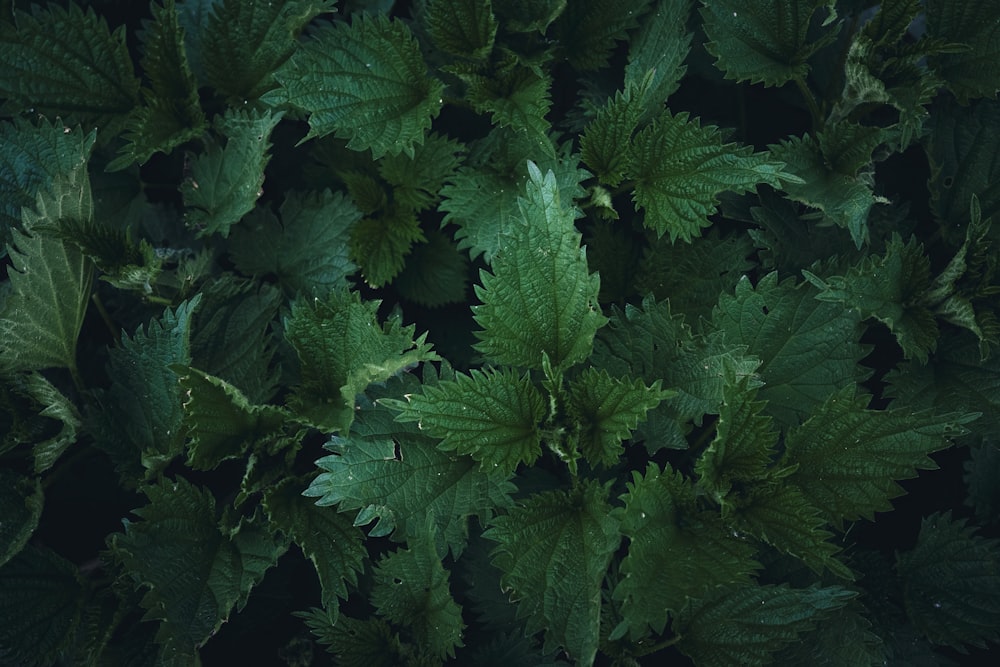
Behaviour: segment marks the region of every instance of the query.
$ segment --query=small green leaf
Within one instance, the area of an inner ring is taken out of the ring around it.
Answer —
[[[566,4],[566,8],[553,26],[557,42],[572,66],[579,71],[599,70],[606,65],[618,41],[627,39],[627,33],[639,25],[639,21],[651,4],[650,0],[627,0],[613,4],[595,0],[575,0]]]
[[[309,113],[310,131],[306,139],[335,133],[348,141],[348,148],[361,151],[370,149],[374,158],[402,152],[412,155],[414,145],[422,142],[426,131],[442,106],[443,84],[429,75],[418,45],[407,26],[402,21],[359,14],[354,16],[351,23],[324,24],[312,33],[311,38],[301,44],[286,64],[274,74],[281,87],[264,95],[261,99],[270,104],[288,104]]]
[[[440,199],[442,186],[454,176],[464,151],[463,145],[457,141],[432,132],[426,136],[422,144],[415,146],[412,155],[401,154],[385,156],[376,163],[378,173],[392,188],[392,200],[401,207],[418,213],[434,207]]]
[[[492,12],[492,4],[490,0],[429,0],[423,18],[430,36],[435,46],[449,55],[474,60],[482,60],[488,57],[492,51],[498,24]]]
[[[539,426],[546,413],[547,404],[526,373],[520,379],[512,370],[493,370],[484,371],[472,370],[470,375],[457,373],[454,381],[443,381],[423,387],[423,394],[407,395],[407,401],[382,401],[400,411],[397,420],[404,422],[417,422],[421,430],[440,439],[439,449],[467,454],[479,462],[483,469],[497,468],[502,474],[511,474],[520,463],[531,464],[541,455]]]
[[[381,615],[394,623],[409,626],[418,645],[440,659],[454,656],[454,648],[464,646],[461,637],[464,626],[460,607],[452,597],[449,584],[449,573],[440,562],[432,534],[425,534],[420,538],[411,540],[407,549],[398,550],[383,557],[374,567],[374,584],[371,595],[371,602]]]
[[[476,292],[483,304],[474,307],[475,320],[484,329],[475,333],[481,339],[476,348],[495,362],[540,369],[543,356],[547,354],[555,366],[567,367],[584,359],[590,354],[594,333],[607,321],[597,306],[599,277],[589,272],[584,251],[579,245],[580,237],[573,223],[575,213],[569,202],[563,203],[554,173],[550,171],[544,176],[533,163],[529,163],[530,176],[525,197],[519,201],[521,221],[509,242],[493,260],[492,273],[481,272],[482,287],[477,287]]]
[[[625,90],[634,85],[647,91],[641,101],[643,119],[647,120],[656,116],[662,109],[663,104],[677,89],[686,71],[685,60],[689,52],[692,35],[687,29],[688,20],[692,5],[692,0],[660,0],[654,3],[650,13],[642,17],[641,26],[630,42],[628,61],[625,68]]]
[[[633,197],[637,209],[642,206],[646,214],[643,225],[655,231],[659,237],[668,232],[671,239],[689,240],[710,224],[708,217],[716,212],[719,193],[730,191],[738,194],[755,190],[758,184],[765,183],[780,188],[783,181],[798,181],[797,176],[783,172],[784,163],[772,160],[768,153],[754,153],[752,147],[723,143],[720,131],[712,126],[702,127],[697,120],[690,120],[687,113],[673,114],[665,110],[650,125],[635,136],[631,145],[629,175],[636,181]]]
[[[44,496],[40,479],[24,477],[12,470],[0,469],[0,516],[5,517],[0,524],[0,568],[18,554],[25,546],[38,525],[44,504]]]
[[[76,405],[41,374],[33,371],[24,378],[25,389],[41,408],[38,414],[41,417],[58,421],[60,425],[59,431],[49,437],[36,441],[33,446],[34,468],[35,473],[39,474],[51,468],[67,449],[77,442],[79,432],[83,430],[83,423]]]
[[[716,66],[730,79],[762,83],[766,86],[778,86],[795,79],[804,80],[809,70],[808,59],[823,46],[833,41],[840,30],[833,0],[766,0],[750,3],[733,0],[702,0],[702,15],[704,19],[704,29],[710,41],[705,44],[706,49],[717,58]]]
[[[924,635],[934,643],[954,647],[963,652],[969,646],[985,648],[988,642],[997,642],[1000,625],[1000,541],[976,535],[965,519],[954,519],[948,513],[934,513],[922,521],[916,547],[897,555],[897,569],[903,582],[904,603],[908,617]]]
[[[968,47],[960,52],[937,55],[929,59],[928,64],[944,81],[962,104],[967,104],[969,100],[977,97],[994,98],[1000,87],[1000,73],[994,65],[1000,57],[1000,3],[996,0],[984,0],[972,6],[939,0],[929,0],[926,4],[926,23],[928,36],[952,43],[958,43]]]
[[[502,127],[510,127],[516,131],[544,143],[551,126],[546,116],[551,106],[551,79],[534,68],[519,65],[513,59],[488,75],[459,73],[458,76],[467,84],[466,97],[477,112],[491,114],[493,124]]]
[[[602,182],[611,187],[617,187],[630,169],[631,153],[622,148],[628,146],[639,124],[643,109],[642,100],[649,91],[636,85],[630,85],[625,88],[624,92],[619,91],[597,112],[596,116],[586,127],[580,139],[582,159],[596,174]]]
[[[376,618],[361,620],[314,608],[306,612],[295,613],[303,619],[319,643],[327,646],[327,651],[333,655],[338,664],[347,667],[397,667],[407,664],[412,657],[412,647],[404,644],[386,621]]]
[[[408,255],[413,245],[426,240],[418,219],[413,211],[404,207],[395,206],[379,214],[361,219],[351,228],[350,247],[350,259],[360,266],[365,282],[372,287],[382,287],[397,277],[404,266]]]
[[[598,647],[601,601],[601,585],[612,556],[621,541],[617,520],[612,517],[607,501],[608,488],[588,479],[572,492],[550,491],[534,495],[506,514],[495,518],[483,536],[500,544],[492,552],[493,564],[503,572],[502,583],[518,606],[517,617],[527,619],[529,633],[545,629],[546,651],[560,645],[579,665],[592,666]]]

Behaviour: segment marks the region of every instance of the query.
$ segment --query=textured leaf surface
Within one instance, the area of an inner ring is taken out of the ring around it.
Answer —
[[[414,339],[415,325],[403,326],[399,317],[393,316],[383,324],[378,323],[376,313],[379,301],[362,302],[359,293],[336,289],[324,300],[297,300],[292,305],[290,316],[285,321],[285,336],[299,355],[301,383],[290,399],[290,406],[322,428],[347,430],[353,417],[355,399],[370,383],[383,381],[423,361],[438,360],[437,356],[425,341],[426,333]]]
[[[112,551],[126,569],[126,573],[137,589],[146,589],[141,604],[147,611],[146,618],[161,621],[157,639],[167,656],[190,656],[218,630],[234,609],[243,609],[253,588],[287,548],[287,542],[273,535],[261,518],[241,522],[236,528],[226,529],[217,523],[215,498],[208,492],[178,477],[175,482],[168,479],[144,488],[150,503],[133,511],[142,521],[125,523],[125,534],[114,534],[111,539]]]
[[[561,48],[565,50],[567,59],[575,69],[583,71],[596,70],[605,67],[617,41],[627,39],[627,32],[637,27],[639,18],[649,8],[650,0],[627,0],[613,5],[597,0],[578,0],[566,3],[566,8],[554,25],[554,30]]]
[[[643,224],[661,236],[668,233],[671,240],[679,238],[686,241],[700,234],[701,228],[709,226],[708,217],[716,212],[719,193],[730,191],[738,194],[755,190],[758,184],[765,183],[780,188],[783,180],[798,180],[796,176],[782,172],[784,164],[771,159],[767,153],[754,153],[751,147],[723,143],[719,129],[709,126],[704,127],[696,120],[690,120],[687,113],[672,114],[665,110],[652,124],[637,134],[630,147],[631,174],[635,180],[634,202],[647,213]]]
[[[629,85],[622,91],[617,92],[597,113],[594,119],[586,127],[580,139],[582,159],[592,169],[602,182],[612,187],[617,186],[630,170],[630,152],[622,149],[628,145],[639,124],[643,109],[643,98],[649,94],[646,88],[635,85]]]
[[[552,85],[551,78],[538,68],[521,66],[512,59],[487,76],[480,74],[458,74],[467,85],[466,97],[477,112],[490,114],[495,125],[512,128],[517,132],[526,134],[530,138],[544,144],[551,125],[546,118],[552,103],[550,90]]]
[[[475,60],[486,59],[492,51],[498,24],[492,10],[492,3],[488,0],[430,0],[427,4],[427,10],[423,17],[432,40],[439,49],[453,56]]]
[[[273,529],[285,532],[315,567],[322,590],[321,601],[324,607],[331,610],[337,610],[337,596],[346,600],[348,593],[347,584],[356,585],[358,573],[362,572],[368,555],[364,545],[364,534],[352,525],[350,519],[329,507],[319,507],[301,494],[305,486],[293,479],[286,479],[265,490],[263,504]]]
[[[461,553],[468,538],[468,519],[477,515],[483,524],[496,509],[511,505],[508,494],[515,490],[506,477],[493,470],[483,471],[471,458],[453,456],[441,451],[417,429],[396,423],[388,411],[380,408],[372,412],[364,412],[348,437],[335,437],[325,447],[334,454],[318,459],[317,464],[323,471],[304,494],[319,498],[317,505],[337,505],[340,511],[359,510],[353,524],[361,526],[379,519],[369,531],[371,537],[385,536],[397,531],[393,536],[398,542],[421,534],[427,530],[426,519],[431,518],[441,547],[447,546],[455,557]]]
[[[350,23],[325,24],[297,49],[288,62],[273,75],[282,87],[262,97],[266,102],[277,104],[286,103],[309,113],[310,131],[308,137],[318,137],[333,133],[348,140],[348,147],[358,151],[371,149],[373,157],[378,158],[385,154],[412,153],[414,144],[419,144],[442,105],[443,84],[429,75],[417,43],[404,23],[381,16],[372,18],[360,13]]]
[[[901,410],[866,410],[869,398],[849,386],[835,393],[800,427],[791,431],[786,440],[786,452],[781,466],[799,466],[786,480],[798,486],[813,506],[822,510],[831,522],[839,525],[842,521],[874,517],[874,512],[892,510],[889,499],[904,493],[895,481],[915,477],[918,469],[933,469],[937,466],[927,455],[950,445],[948,438],[959,436],[967,432],[962,425],[973,420],[977,415],[935,414],[929,411],[913,412]]]
[[[39,478],[27,478],[12,470],[0,469],[0,516],[5,517],[0,524],[0,568],[16,555],[27,544],[28,540],[37,527],[44,503],[44,496]]]
[[[509,512],[494,519],[484,536],[499,543],[492,555],[494,564],[503,572],[502,583],[518,606],[518,617],[527,619],[529,631],[545,630],[546,647],[560,645],[581,665],[592,665],[598,646],[601,600],[601,585],[611,558],[620,541],[617,522],[610,514],[606,488],[590,480],[571,493],[553,491],[536,494]]]
[[[345,286],[347,277],[357,269],[348,257],[348,242],[351,226],[361,218],[361,213],[351,201],[342,194],[325,190],[318,193],[303,194],[292,190],[282,204],[278,216],[263,208],[257,208],[232,229],[230,247],[236,267],[244,273],[257,276],[274,275],[282,286],[291,292],[324,296],[332,289]]]
[[[623,623],[611,633],[612,638],[620,638],[627,633],[640,638],[649,628],[662,633],[670,612],[680,612],[690,596],[697,596],[716,587],[728,588],[749,580],[749,576],[757,566],[752,545],[731,533],[714,514],[697,510],[695,487],[680,474],[669,468],[662,472],[655,464],[650,464],[644,476],[636,471],[623,499],[625,504],[621,530],[629,539],[628,553],[621,563],[621,579],[614,591],[614,598],[622,604]]]
[[[904,602],[908,616],[921,632],[933,642],[959,648],[971,646],[985,647],[987,642],[996,642],[1000,627],[1000,541],[975,535],[964,519],[953,519],[949,513],[935,513],[923,520],[916,546],[911,550],[897,554],[897,569],[903,581]]]
[[[379,175],[391,186],[392,192],[391,197],[402,209],[420,212],[434,207],[440,199],[442,186],[455,175],[455,171],[461,163],[464,150],[464,145],[454,139],[432,132],[426,136],[422,144],[415,146],[411,156],[403,153],[395,155],[387,155],[376,163]]]
[[[432,534],[409,541],[409,548],[398,550],[382,558],[374,569],[374,585],[370,601],[382,616],[395,623],[410,627],[418,645],[440,659],[454,656],[454,648],[463,646],[461,637],[464,626],[460,607],[452,597],[449,584],[449,573],[440,562]]]
[[[706,43],[706,49],[717,58],[716,66],[725,73],[727,78],[772,86],[778,86],[797,78],[804,79],[809,70],[807,59],[822,46],[836,37],[838,24],[827,25],[837,16],[832,0],[767,0],[751,3],[740,2],[736,0],[702,0],[705,32],[711,41]],[[810,35],[810,24],[817,28],[821,22],[823,26],[817,33]]]
[[[59,422],[59,430],[53,433],[51,430],[46,433],[47,437],[35,441],[32,449],[34,460],[34,471],[37,475],[50,469],[64,453],[68,449],[77,442],[79,433],[83,426],[80,413],[73,401],[60,391],[41,374],[36,372],[28,375],[24,380],[27,391],[40,407],[39,416]]]
[[[684,62],[689,52],[692,34],[687,31],[688,18],[693,2],[689,0],[662,0],[653,3],[650,13],[642,17],[641,26],[629,44],[628,61],[625,68],[625,90],[634,84],[648,89],[642,101],[643,119],[649,119],[661,110],[663,104],[677,89],[686,71]]]
[[[767,665],[775,651],[796,640],[799,635],[811,629],[849,601],[857,593],[837,587],[822,588],[815,586],[803,589],[769,585],[732,588],[721,587],[691,604],[678,617],[676,630],[683,636],[677,647],[699,664],[708,667],[727,667],[733,665]]]
[[[546,400],[531,382],[527,374],[521,377],[509,370],[472,370],[470,375],[457,374],[454,381],[443,381],[423,387],[423,394],[408,395],[407,401],[392,401],[390,405],[401,410],[397,420],[418,423],[420,429],[441,440],[439,448],[468,455],[479,462],[484,469],[497,468],[501,473],[510,474],[520,463],[531,464],[541,455],[539,426],[546,413]]]
[[[839,304],[824,303],[816,298],[820,291],[809,285],[796,285],[793,278],[780,282],[775,272],[762,277],[755,288],[746,277],[738,283],[734,295],[723,294],[713,315],[713,323],[725,333],[727,343],[747,346],[747,352],[762,359],[757,371],[764,381],[759,396],[768,402],[767,411],[784,426],[797,425],[834,391],[863,379],[867,372],[857,364],[867,352],[858,342],[861,336],[860,317],[857,310],[845,309]]]
[[[406,257],[414,244],[426,240],[417,217],[413,211],[405,207],[393,206],[388,210],[374,216],[364,218],[354,225],[351,231],[349,258],[359,265],[366,283],[373,287],[382,287],[396,278],[405,265]]]
[[[534,164],[529,164],[530,175],[525,198],[519,200],[522,219],[507,247],[493,259],[492,273],[481,272],[482,287],[477,287],[476,292],[483,304],[474,307],[475,320],[484,329],[475,333],[481,339],[476,348],[495,362],[540,369],[544,354],[557,366],[568,366],[583,360],[590,354],[594,333],[607,321],[596,306],[600,278],[589,272],[584,250],[579,247],[580,235],[573,226],[574,211],[569,203],[562,202],[554,173],[550,171],[544,177]]]
[[[386,621],[376,618],[361,620],[342,615],[338,617],[320,609],[313,608],[307,612],[299,613],[319,643],[328,647],[327,651],[333,654],[338,664],[347,667],[397,667],[412,658],[412,647],[404,644]]]
[[[1000,57],[1000,1],[988,0],[971,5],[940,0],[930,0],[926,5],[926,21],[928,35],[948,42],[966,45],[967,50],[935,56],[929,60],[929,65],[946,81],[947,85],[960,101],[967,103],[970,99],[978,97],[994,97],[1000,88],[1000,73],[994,65]]]

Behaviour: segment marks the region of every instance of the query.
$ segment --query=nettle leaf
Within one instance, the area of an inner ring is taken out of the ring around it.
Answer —
[[[28,478],[8,469],[0,469],[0,515],[5,519],[0,524],[0,568],[24,548],[33,532],[37,528],[44,504],[44,495],[41,484],[40,478]]]
[[[727,343],[747,346],[747,352],[760,358],[761,364],[757,371],[765,384],[758,395],[768,402],[767,411],[784,426],[796,425],[804,419],[834,391],[864,379],[867,373],[858,363],[868,352],[859,343],[861,332],[859,312],[834,304],[824,303],[818,289],[808,284],[796,284],[794,278],[779,282],[777,273],[772,272],[760,279],[755,288],[745,276],[737,285],[734,295],[722,294],[713,315],[713,324],[725,333]]]
[[[8,272],[9,288],[0,304],[0,374],[57,367],[67,368],[79,382],[76,352],[77,342],[89,301],[94,272],[92,263],[73,245],[46,234],[43,229],[55,230],[63,219],[90,220],[94,212],[85,163],[80,163],[69,176],[55,180],[48,190],[39,193],[33,209],[25,208],[22,213],[25,232],[12,229],[13,245],[9,248],[11,268]]]
[[[364,545],[364,534],[351,524],[350,519],[331,508],[318,506],[301,494],[306,487],[296,479],[286,478],[277,484],[269,487],[264,491],[263,506],[274,530],[286,533],[314,565],[322,589],[321,600],[324,607],[335,614],[338,608],[337,597],[347,600],[348,592],[347,584],[357,585],[357,574],[362,572],[368,555]]]
[[[363,412],[349,435],[334,437],[324,448],[334,453],[315,462],[323,470],[303,495],[319,498],[317,506],[337,505],[340,512],[359,510],[353,524],[360,527],[378,519],[368,533],[372,537],[391,535],[398,542],[423,535],[427,530],[427,518],[432,518],[439,551],[449,549],[455,558],[461,554],[468,539],[468,520],[475,515],[483,524],[495,511],[511,505],[509,494],[515,490],[507,476],[492,468],[485,470],[469,457],[459,457],[443,452],[417,428],[395,423],[387,409],[377,408]]]
[[[516,131],[523,132],[530,137],[544,142],[551,125],[546,116],[551,106],[551,78],[534,68],[520,65],[512,60],[496,68],[489,75],[458,73],[459,77],[467,84],[466,97],[476,112],[491,114],[494,126],[511,127]]]
[[[57,663],[61,657],[72,650],[71,644],[79,624],[85,596],[85,588],[76,566],[49,549],[29,545],[0,568],[0,635],[0,653],[6,662],[27,667],[40,667]]]
[[[902,580],[906,614],[922,634],[935,643],[954,647],[963,652],[967,646],[986,647],[988,642],[997,641],[1000,621],[1000,541],[976,535],[965,519],[953,519],[950,512],[933,514],[922,521],[916,547],[897,555],[897,570]]]
[[[475,348],[498,363],[541,369],[542,357],[547,355],[553,365],[565,367],[584,360],[590,353],[594,334],[607,321],[598,308],[599,277],[589,272],[584,250],[579,245],[581,238],[574,225],[575,211],[569,202],[563,204],[554,172],[550,171],[544,176],[534,163],[529,163],[529,180],[524,198],[519,200],[521,223],[504,249],[493,259],[492,272],[481,271],[482,287],[476,286],[476,293],[483,304],[474,307],[475,320],[484,330],[475,332],[480,341]]]
[[[649,91],[641,99],[644,119],[650,119],[662,110],[662,105],[677,89],[686,71],[683,63],[690,49],[692,35],[687,29],[688,18],[693,4],[691,0],[660,0],[654,3],[650,13],[643,17],[642,25],[630,42],[625,74],[624,89],[636,85]]]
[[[567,7],[567,0],[492,0],[496,14],[504,21],[504,27],[508,30],[519,32],[536,32],[545,33],[549,25],[559,17]]]
[[[705,44],[706,49],[717,58],[716,66],[730,79],[762,83],[766,86],[779,86],[793,80],[804,80],[809,70],[808,59],[818,50],[835,39],[839,31],[835,3],[830,0],[767,0],[750,4],[733,0],[712,1],[702,0],[701,12],[704,20],[704,30],[710,41]]]
[[[698,596],[716,587],[727,587],[749,581],[750,574],[758,567],[751,544],[733,535],[716,514],[698,510],[695,485],[669,467],[662,471],[651,462],[644,475],[636,471],[623,496],[622,531],[629,539],[628,552],[620,566],[621,578],[613,593],[614,599],[620,602],[623,622],[611,632],[611,640],[629,635],[634,638],[642,637],[650,629],[662,634],[670,612],[680,612],[689,597]]]
[[[269,104],[288,104],[309,114],[310,132],[305,139],[333,134],[348,140],[348,148],[361,151],[370,149],[374,158],[402,152],[412,155],[414,145],[422,142],[425,133],[442,106],[443,83],[429,76],[417,42],[405,24],[381,15],[374,17],[357,13],[350,23],[326,23],[312,33],[311,38],[300,44],[289,60],[273,74],[281,87],[264,95],[262,99]]]
[[[492,51],[498,24],[492,10],[491,0],[429,0],[422,17],[432,41],[437,48],[452,56],[474,60],[485,60]]]
[[[622,148],[628,146],[640,122],[643,110],[642,100],[648,93],[647,89],[635,84],[625,86],[624,91],[618,91],[597,113],[595,117],[585,128],[580,139],[581,155],[583,160],[595,173],[601,182],[611,187],[617,187],[631,170],[631,153]]]
[[[195,659],[197,651],[222,625],[234,610],[243,610],[253,588],[287,549],[287,540],[274,535],[260,515],[241,522],[234,528],[219,526],[215,498],[206,491],[179,477],[175,482],[167,479],[143,489],[150,503],[132,511],[142,520],[125,523],[125,532],[113,534],[110,539],[110,548],[137,590],[146,589],[141,604],[147,610],[146,619],[161,621],[156,640],[163,645],[163,654],[176,660]]]
[[[413,647],[403,643],[386,621],[376,618],[361,620],[341,615],[337,616],[326,610],[313,608],[306,612],[299,612],[295,614],[303,619],[318,643],[327,646],[327,651],[334,656],[338,664],[347,667],[395,667],[408,664],[413,659]],[[423,663],[413,662],[418,665]]]
[[[273,86],[272,73],[288,59],[295,50],[298,34],[315,16],[334,11],[334,2],[330,0],[295,0],[283,2],[271,2],[236,0],[223,0],[212,3],[204,31],[210,38],[202,41],[201,60],[204,64],[206,78],[215,89],[234,100],[243,101],[254,99]]]
[[[579,71],[599,70],[606,65],[618,41],[626,40],[627,32],[639,26],[638,19],[649,9],[650,0],[628,0],[611,5],[597,0],[579,0],[566,3],[566,8],[553,26],[557,42],[571,65]]]
[[[958,5],[941,0],[930,0],[926,5],[926,17],[927,33],[930,38],[938,38],[946,42],[957,43],[967,46],[967,50],[932,56],[927,63],[945,82],[948,87],[964,105],[972,98],[982,97],[993,98],[1000,89],[1000,75],[994,65],[1000,56],[1000,2],[989,0],[978,3],[974,6]]]
[[[780,188],[783,181],[797,182],[799,177],[782,171],[785,164],[772,159],[768,153],[754,153],[752,147],[722,143],[722,134],[713,126],[703,127],[684,112],[675,115],[665,110],[650,125],[635,136],[630,147],[630,174],[635,180],[633,201],[645,211],[644,225],[661,236],[668,232],[671,240],[689,240],[710,224],[708,217],[716,212],[720,193],[730,191],[738,194],[755,190],[758,184],[765,183]]]
[[[868,240],[869,232],[867,223],[869,211],[877,201],[870,187],[860,179],[835,171],[827,165],[818,140],[808,135],[784,140],[779,144],[769,146],[771,155],[787,164],[788,170],[800,178],[799,182],[786,179],[782,187],[790,199],[818,209],[833,223],[849,231],[858,249]]]
[[[870,396],[859,393],[853,385],[837,391],[801,426],[790,431],[785,441],[786,451],[780,462],[781,467],[798,466],[787,478],[787,482],[798,486],[813,506],[822,510],[834,525],[860,518],[873,519],[874,512],[892,510],[889,500],[905,493],[895,481],[915,477],[918,469],[936,469],[936,464],[927,455],[950,446],[949,438],[966,434],[964,426],[979,415],[958,413],[936,414],[930,411],[912,412],[908,410],[866,410]]]
[[[406,259],[406,264],[394,281],[394,286],[405,299],[429,307],[436,307],[452,303],[465,302],[471,280],[468,255],[460,250],[450,236],[435,230],[425,232],[426,242],[415,245]]]
[[[106,21],[96,15],[92,9],[84,10],[71,2],[67,8],[56,6],[42,8],[36,5],[31,13],[15,11],[16,28],[9,24],[0,27],[0,58],[4,63],[0,76],[0,95],[8,109],[41,113],[61,117],[71,124],[97,125],[112,137],[138,101],[139,85],[127,47],[124,25],[111,32]]]
[[[185,222],[201,236],[218,233],[226,238],[231,227],[250,211],[261,194],[265,167],[269,159],[269,135],[282,117],[282,112],[230,110],[217,121],[217,131],[226,137],[225,147],[211,141],[206,152],[194,158],[190,165],[191,175],[180,187],[186,208]]]
[[[438,448],[467,455],[478,461],[483,469],[495,468],[502,474],[511,474],[520,463],[531,464],[541,455],[541,435],[538,428],[546,414],[547,406],[544,396],[536,389],[527,373],[519,377],[510,369],[490,369],[483,371],[473,369],[470,375],[458,373],[453,381],[444,381],[424,386],[422,394],[407,395],[407,401],[383,399],[383,403],[400,411],[396,419],[403,422],[417,422],[421,430],[441,440]]]
[[[677,616],[675,630],[681,638],[677,645],[680,650],[704,667],[726,667],[736,664],[752,666],[771,664],[772,654],[794,641],[802,634],[812,629],[850,601],[857,593],[838,587],[820,587],[816,585],[801,590],[783,585],[719,587],[700,599],[692,602]]]
[[[502,584],[518,607],[517,616],[527,621],[528,633],[545,629],[546,652],[559,645],[580,665],[593,665],[600,633],[601,587],[610,561],[620,542],[617,520],[612,516],[608,502],[608,487],[587,479],[571,492],[551,491],[535,494],[516,507],[494,519],[483,537],[499,543],[492,553],[493,564],[503,572]]]
[[[119,150],[119,156],[108,165],[109,170],[123,169],[134,163],[144,164],[155,152],[169,153],[176,147],[201,135],[208,124],[200,106],[197,82],[189,66],[174,0],[164,0],[163,4],[152,4],[153,19],[143,36],[143,52],[142,67],[151,84],[151,89],[142,89],[145,104],[134,109],[127,122],[124,137],[127,143]]]
[[[845,305],[852,309],[857,309],[862,317],[874,317],[885,324],[894,334],[906,358],[914,358],[925,364],[929,354],[937,348],[938,328],[933,312],[923,303],[922,297],[931,285],[930,276],[930,261],[924,252],[923,246],[914,237],[904,244],[900,236],[895,233],[887,245],[884,256],[870,255],[843,275],[823,279],[804,271],[807,278],[820,289],[817,299]]]
[[[51,468],[67,449],[76,443],[83,424],[78,408],[73,402],[40,373],[34,372],[23,377],[25,391],[41,408],[37,416],[57,421],[59,425],[59,432],[46,431],[51,436],[34,440],[32,450],[34,461],[34,473],[39,474]]]
[[[817,624],[812,630],[799,635],[797,641],[787,645],[772,657],[771,664],[782,665],[813,665],[817,667],[835,667],[874,666],[885,663],[889,654],[898,662],[907,658],[888,648],[884,639],[874,632],[871,621],[867,619],[867,611],[856,598],[844,606],[824,615],[822,622]],[[924,651],[916,660],[924,658],[931,662],[926,667],[939,665],[939,656],[930,651]],[[918,653],[926,647],[913,640],[908,646]],[[915,662],[914,667],[925,663]]]
[[[286,291],[323,296],[332,289],[344,287],[348,278],[357,268],[347,255],[351,227],[361,219],[361,213],[349,198],[340,193],[324,191],[311,193],[289,191],[276,216],[268,209],[258,207],[233,228],[230,239],[230,250],[237,269],[246,274],[257,276],[275,276]]]
[[[606,371],[588,367],[569,383],[567,409],[578,430],[579,447],[586,459],[593,465],[615,466],[623,453],[622,442],[631,436],[638,423],[644,420],[648,412],[656,407],[665,399],[675,396],[676,392],[662,390],[660,380],[648,387],[641,379],[613,378]]]
[[[359,265],[365,282],[372,287],[382,287],[396,278],[405,265],[406,257],[415,243],[424,242],[426,238],[415,213],[406,207],[394,206],[387,210],[374,216],[364,218],[352,226],[350,240],[350,259]]]
[[[426,340],[426,333],[414,339],[415,325],[403,326],[398,315],[390,317],[383,325],[376,320],[379,301],[362,301],[359,293],[345,290],[333,290],[325,300],[297,300],[292,304],[290,316],[285,319],[285,337],[296,350],[300,363],[301,383],[293,392],[288,405],[322,429],[347,431],[353,418],[355,399],[369,384],[383,381],[423,361],[440,360]]]
[[[11,239],[10,230],[21,226],[23,208],[34,206],[39,193],[49,190],[57,179],[64,179],[85,168],[95,142],[96,132],[84,133],[79,127],[68,130],[61,121],[51,122],[43,118],[33,125],[21,119],[0,123],[0,242],[3,246],[0,256],[5,255]]]
[[[461,637],[464,626],[460,607],[452,597],[449,584],[449,573],[440,562],[432,533],[409,541],[409,548],[397,550],[383,557],[374,567],[374,584],[371,595],[371,602],[381,616],[395,623],[409,627],[418,645],[436,658],[454,657],[454,648],[464,646]]]

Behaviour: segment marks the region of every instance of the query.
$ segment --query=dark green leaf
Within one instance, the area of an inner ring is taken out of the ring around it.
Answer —
[[[643,119],[648,120],[660,112],[664,103],[677,89],[686,71],[684,63],[690,49],[692,35],[687,29],[688,18],[693,4],[692,0],[659,0],[653,4],[650,13],[643,17],[642,24],[630,43],[628,59],[625,69],[625,90],[634,85],[647,91],[641,101]]]
[[[0,469],[0,516],[4,517],[0,525],[0,568],[18,554],[25,546],[38,525],[44,503],[44,496],[39,478],[26,478],[12,470]]]
[[[929,0],[926,4],[926,22],[928,35],[932,38],[939,38],[947,42],[965,45],[967,49],[954,53],[943,54],[931,58],[927,64],[944,79],[951,90],[964,105],[972,98],[982,97],[993,98],[1000,89],[1000,72],[994,65],[1000,57],[1000,3],[996,0],[983,0],[972,5],[941,0]]]
[[[451,303],[458,303],[466,301],[470,279],[469,262],[467,254],[460,251],[457,245],[446,234],[432,230],[425,233],[426,242],[415,245],[406,259],[406,264],[394,282],[394,286],[404,298],[427,307],[436,307]]]
[[[627,38],[627,32],[638,26],[638,21],[651,4],[650,0],[628,0],[613,4],[596,0],[575,0],[566,4],[566,8],[554,25],[555,34],[571,65],[576,69],[582,71],[596,70],[605,66],[617,42]]]
[[[492,3],[488,0],[430,0],[423,18],[435,46],[453,56],[475,60],[481,60],[487,58],[492,50],[498,25],[492,11]]]

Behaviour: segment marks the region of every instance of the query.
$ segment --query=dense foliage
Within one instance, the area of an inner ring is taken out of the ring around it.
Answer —
[[[0,553],[0,664],[20,665],[330,664],[359,665],[946,665],[984,658],[1000,638],[1000,233],[989,222],[1000,213],[1000,0],[757,0],[342,0],[180,0],[23,3],[0,2]]]

